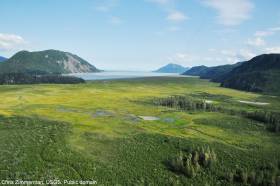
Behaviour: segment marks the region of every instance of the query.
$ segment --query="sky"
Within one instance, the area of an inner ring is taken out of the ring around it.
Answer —
[[[201,65],[212,66],[235,63],[241,61],[248,60],[257,55],[265,53],[280,53],[280,0],[275,0],[0,0],[0,56],[10,57],[20,50],[37,51],[49,49],[55,49],[70,52],[78,55],[100,69],[109,70],[124,70],[147,71],[154,70],[168,63],[176,63],[188,67]]]

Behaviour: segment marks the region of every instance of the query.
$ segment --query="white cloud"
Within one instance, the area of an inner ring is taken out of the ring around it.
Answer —
[[[216,49],[209,49],[212,54],[204,56],[189,53],[185,53],[183,52],[177,53],[171,57],[168,58],[170,62],[180,64],[187,66],[195,65],[196,66],[199,64],[207,64],[211,66],[211,65],[216,64],[231,64],[236,63],[242,61],[246,61],[251,59],[257,55],[249,49],[244,48],[239,50],[229,49],[220,50]]]
[[[169,13],[166,19],[170,21],[177,22],[181,22],[187,20],[188,18],[185,14],[179,11],[173,11]]]
[[[258,30],[255,34],[256,37],[265,37],[273,35],[277,33],[278,32],[280,32],[280,27],[272,27],[274,28],[269,28],[265,30],[259,31]]]
[[[214,48],[209,48],[208,51],[211,52],[216,52],[218,50]]]
[[[264,37],[269,36],[274,34],[275,33],[269,30],[265,31],[257,31],[255,34],[256,37]]]
[[[242,22],[247,20],[250,18],[250,14],[254,6],[251,0],[203,0],[204,4],[218,11],[218,19],[219,23],[220,23],[227,26],[232,26],[241,24]]]
[[[103,12],[105,12],[109,11],[109,7],[102,5],[100,5],[96,7],[96,10]]]
[[[258,48],[263,51],[265,51],[267,50],[262,47],[266,45],[266,43],[265,39],[270,36],[272,36],[278,33],[279,31],[280,33],[280,27],[271,27],[273,28],[263,29],[265,30],[256,31],[253,37],[253,38],[247,40],[246,44],[253,47]],[[263,48],[260,48],[261,47]]]
[[[118,25],[122,23],[123,21],[120,17],[114,16],[112,16],[110,20],[110,22],[114,25]]]
[[[176,32],[180,30],[181,30],[181,28],[176,26],[171,26],[173,27],[169,27],[168,30],[168,31],[172,32]]]
[[[226,49],[220,51],[222,55],[230,56],[234,56],[236,53],[234,51],[230,50],[224,50]]]
[[[242,61],[250,60],[252,58],[256,56],[256,54],[250,50],[248,49],[242,49],[238,50],[221,50],[220,53],[221,54],[224,56],[226,62],[227,61],[229,63],[234,63]]]
[[[185,13],[178,10],[177,11],[176,4],[176,0],[148,0],[146,1],[154,3],[158,5],[167,13],[166,20],[173,22],[182,22],[190,18],[185,14]]]
[[[0,50],[12,50],[16,49],[21,46],[25,43],[25,40],[20,36],[12,34],[8,34],[0,33]]]
[[[203,57],[202,60],[207,62],[211,62],[215,61],[215,59],[211,57]]]
[[[161,31],[158,31],[154,33],[156,36],[160,36],[161,37],[165,35],[165,32]]]
[[[215,61],[219,62],[223,61],[222,58],[218,57],[217,58],[216,56]]]
[[[97,0],[97,5],[95,7],[96,10],[102,12],[108,12],[112,9],[118,5],[119,1],[120,0],[99,0],[98,2]]]
[[[222,50],[215,50],[217,51],[219,56],[220,56],[219,58],[225,63],[236,63],[238,61],[237,54],[235,51],[231,50],[224,49]]]
[[[256,37],[252,39],[248,39],[247,44],[251,46],[257,47],[264,46],[266,43],[263,38],[259,37]]]
[[[241,60],[249,60],[256,56],[258,54],[256,54],[248,49],[241,49],[237,55],[237,58]]]
[[[172,0],[148,0],[148,1],[162,5],[170,3]]]
[[[96,0],[94,1],[95,5],[94,7],[96,11],[102,12],[108,16],[109,17],[109,21],[108,22],[114,25],[118,25],[122,23],[123,21],[120,17],[112,15],[111,14],[113,9],[115,9],[119,4],[120,0]]]
[[[180,28],[182,27],[176,26],[170,26],[165,29],[164,28],[158,31],[154,32],[155,35],[159,36],[163,36],[169,33],[175,33],[183,29]]]
[[[225,57],[224,61],[228,64],[235,63],[239,60],[238,59],[234,57]]]
[[[188,63],[193,62],[199,59],[199,57],[188,53],[177,53],[173,56],[168,58],[170,62],[182,64],[184,64]]]
[[[273,32],[277,32],[280,31],[280,27],[275,27],[268,29]]]
[[[265,48],[265,52],[268,53],[280,53],[280,47],[268,47],[270,48]]]
[[[238,50],[232,49],[222,49],[224,50],[213,49],[207,50],[212,53],[210,54],[205,56],[196,54],[188,53],[180,52],[182,53],[177,53],[171,57],[168,58],[170,62],[180,64],[187,66],[192,66],[192,65],[196,66],[202,64],[210,66],[214,65],[232,64],[243,61],[247,61],[258,55],[248,48],[243,48]]]

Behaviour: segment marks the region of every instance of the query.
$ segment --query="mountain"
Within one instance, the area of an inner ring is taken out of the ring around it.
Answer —
[[[73,54],[56,50],[44,50],[46,51],[31,52],[25,51],[21,51],[17,53],[9,59],[5,61],[0,64],[0,73],[19,73],[40,74],[67,74],[72,73],[95,72],[99,72],[99,70],[95,67],[83,59]]]
[[[173,64],[172,63],[168,64],[153,72],[166,73],[180,73],[180,74],[186,71],[188,68],[182,66],[177,64]]]
[[[221,82],[227,74],[235,68],[242,64],[242,62],[240,62],[235,64],[229,65],[224,65],[212,67],[209,67],[207,71],[200,75],[201,78],[204,79],[210,79],[215,82]]]
[[[2,62],[6,60],[7,60],[7,58],[0,56],[0,62]]]
[[[182,74],[185,75],[200,76],[200,78],[205,79],[210,79],[215,82],[221,82],[227,74],[235,68],[241,65],[243,63],[241,62],[231,65],[224,65],[211,67],[201,66],[194,67]]]
[[[212,81],[221,83],[221,86],[231,88],[248,91],[257,92],[261,92],[271,94],[280,94],[280,54],[266,54],[257,56],[250,60],[245,62],[241,62],[231,65],[224,65],[212,67],[200,66],[194,67],[183,73],[183,75],[187,75],[198,76],[203,79],[209,79]]]
[[[265,54],[255,57],[250,60],[235,68],[230,72],[227,75],[222,82],[220,86],[231,88],[248,91],[268,93],[271,94],[280,94],[280,54]]]
[[[181,74],[184,75],[199,76],[207,71],[208,67],[207,67],[203,65],[201,66],[196,66],[191,68],[183,73]]]

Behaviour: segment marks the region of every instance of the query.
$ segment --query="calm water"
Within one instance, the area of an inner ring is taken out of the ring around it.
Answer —
[[[116,71],[104,71],[106,72],[92,73],[82,73],[70,74],[81,78],[82,78],[86,80],[97,80],[116,79],[123,79],[132,78],[149,77],[158,77],[162,76],[173,77],[186,77],[181,75],[172,73],[163,73],[145,72],[138,72]]]

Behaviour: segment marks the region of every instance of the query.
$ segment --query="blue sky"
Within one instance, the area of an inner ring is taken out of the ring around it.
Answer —
[[[153,70],[168,63],[177,63],[188,67],[200,65],[206,65],[210,66],[233,63],[251,58],[262,53],[280,53],[280,0],[274,0],[265,1],[261,0],[39,0],[0,0],[0,55],[9,57],[20,50],[26,50],[35,51],[49,49],[55,49],[72,52],[87,60],[99,68],[110,70]]]

